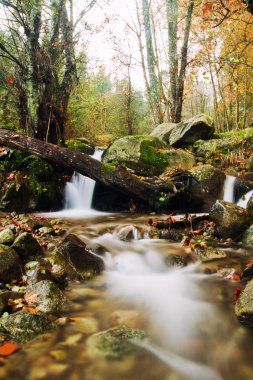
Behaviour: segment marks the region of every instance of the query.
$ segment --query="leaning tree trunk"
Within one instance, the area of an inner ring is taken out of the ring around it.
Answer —
[[[172,210],[175,197],[180,195],[186,198],[189,193],[194,191],[194,177],[187,172],[182,172],[182,176],[175,175],[175,180],[173,177],[167,178],[162,178],[155,177],[151,178],[135,176],[131,170],[118,165],[104,164],[83,153],[77,152],[73,150],[55,145],[4,129],[0,127],[0,146],[6,146],[21,150],[27,153],[34,154],[51,161],[69,168],[126,194],[137,201],[141,201],[141,203],[147,205],[154,210]]]

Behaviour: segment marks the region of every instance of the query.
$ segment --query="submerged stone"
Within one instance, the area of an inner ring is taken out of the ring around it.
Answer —
[[[53,329],[54,327],[51,321],[44,315],[40,313],[34,313],[32,314],[25,310],[22,310],[17,312],[10,315],[6,313],[0,318],[0,331],[10,334],[14,339],[20,342],[24,342],[29,340],[40,334],[44,333]]]
[[[131,340],[143,340],[147,339],[147,335],[143,330],[130,328],[125,326],[121,326],[102,331],[93,335],[88,338],[86,343],[87,347],[87,351],[89,356],[95,358],[103,357],[115,359],[120,359],[128,355],[137,354],[141,352],[140,348],[131,342]]]

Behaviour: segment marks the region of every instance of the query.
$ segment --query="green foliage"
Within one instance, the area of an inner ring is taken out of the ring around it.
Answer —
[[[140,147],[141,156],[140,158],[142,162],[147,164],[151,166],[155,166],[157,170],[158,170],[162,173],[168,165],[168,160],[165,153],[157,151],[157,149],[153,146],[151,141],[145,140],[143,140]]]
[[[65,138],[72,139],[81,136],[87,137],[90,141],[95,142],[98,136],[111,134],[114,137],[121,137],[129,134],[127,122],[127,111],[126,102],[127,98],[126,87],[126,81],[112,81],[109,76],[105,74],[103,69],[98,74],[88,76],[80,81],[77,91],[71,95],[69,110],[69,123]],[[131,101],[130,115],[134,134],[141,134],[150,133],[152,127],[151,119],[146,102],[141,93],[133,89]]]

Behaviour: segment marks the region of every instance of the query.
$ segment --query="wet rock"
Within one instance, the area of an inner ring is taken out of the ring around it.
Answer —
[[[16,252],[11,248],[2,244],[0,244],[0,281],[2,282],[6,282],[19,279],[21,276],[21,271],[20,266],[21,264],[20,259]]]
[[[168,265],[168,267],[182,267],[186,266],[188,262],[188,258],[186,256],[174,255],[171,254],[166,256],[165,261],[166,265]]]
[[[51,321],[48,320],[46,316],[40,313],[34,313],[32,314],[25,310],[24,310],[11,314],[5,313],[0,319],[0,331],[10,334],[14,339],[20,342],[24,342],[29,340],[40,334],[44,333],[53,329],[54,327]]]
[[[224,184],[226,176],[222,171],[216,168],[211,165],[201,165],[193,168],[190,171],[195,177],[199,182],[201,189],[199,192],[194,193],[192,197],[196,204],[196,208],[195,212],[209,212],[211,207],[215,201],[221,197],[223,193]]]
[[[144,319],[142,315],[139,311],[133,310],[116,310],[111,314],[109,318],[109,322],[110,326],[114,327],[117,326],[126,326],[132,328],[139,328],[143,327],[144,321]]]
[[[58,247],[58,251],[61,257],[64,261],[64,264],[68,273],[73,275],[77,274],[82,277],[87,277],[87,276],[101,273],[104,268],[104,264],[103,260],[99,257],[86,250],[86,244],[76,236],[70,233],[62,242]]]
[[[67,301],[62,291],[58,288],[54,282],[47,280],[42,280],[34,285],[30,286],[24,298],[29,302],[38,310],[45,313],[56,313],[62,310],[65,305]]]
[[[210,217],[217,225],[217,229],[220,237],[227,239],[227,238],[231,238],[234,240],[239,240],[242,236],[245,231],[251,223],[250,218],[245,209],[239,206],[230,203],[225,201],[220,200],[215,203],[211,209],[210,213]]]
[[[26,216],[20,216],[20,218],[21,222],[27,225],[31,230],[35,230],[44,227],[51,227],[51,225],[48,220],[40,218],[30,218]]]
[[[91,336],[87,339],[86,343],[88,355],[93,358],[97,358],[104,357],[114,359],[120,359],[128,355],[140,353],[141,350],[135,345],[130,341],[135,339],[142,340],[147,339],[146,333],[142,330],[138,329],[134,329],[124,326],[120,327],[117,327],[102,331]]]
[[[129,225],[123,226],[121,225],[115,229],[113,235],[117,238],[123,241],[127,241],[136,240],[139,238],[140,238],[140,232],[137,227],[133,225]]]
[[[212,137],[214,133],[214,127],[212,118],[208,115],[204,114],[200,114],[184,122],[178,124],[176,128],[173,128],[169,137],[169,141],[171,146],[175,147],[179,147],[195,143],[197,140],[201,139],[206,140]]]
[[[247,284],[243,291],[241,293],[239,297],[235,306],[235,312],[238,319],[242,324],[248,326],[252,327],[253,325],[253,280],[250,280]]]
[[[207,262],[215,260],[224,259],[228,256],[226,254],[224,251],[217,249],[213,247],[195,247],[194,252],[195,250],[195,252],[201,260],[203,262]]]
[[[96,333],[99,329],[98,321],[94,318],[90,317],[76,317],[74,318],[70,318],[71,323],[76,330],[86,335],[88,335]]]
[[[14,242],[15,238],[15,236],[13,230],[10,228],[6,228],[0,232],[0,244],[12,244]]]
[[[163,123],[159,125],[151,132],[150,136],[156,137],[164,141],[169,144],[169,138],[171,133],[173,129],[177,127],[177,124],[175,123]]]
[[[20,234],[15,240],[12,246],[12,247],[22,260],[29,261],[43,256],[43,250],[36,239],[29,233],[27,232],[23,232],[25,233]]]
[[[253,247],[253,225],[251,225],[244,233],[242,239],[243,244],[247,245],[248,246]]]
[[[54,236],[55,234],[55,230],[51,227],[41,227],[37,230],[44,235],[52,235]]]
[[[248,201],[246,206],[246,210],[249,214],[253,215],[253,194],[252,194]]]
[[[181,231],[177,229],[165,229],[161,231],[160,230],[159,237],[161,239],[165,239],[174,241],[179,242],[181,242],[184,236],[184,231]]]
[[[31,285],[32,285],[40,281],[47,279],[52,279],[51,273],[49,272],[48,268],[47,268],[39,262],[37,261],[30,261],[32,262],[28,262],[25,266],[25,272],[27,279],[28,284]]]

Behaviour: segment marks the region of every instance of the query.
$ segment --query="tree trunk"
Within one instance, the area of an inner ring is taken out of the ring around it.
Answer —
[[[104,164],[85,154],[26,136],[26,135],[16,133],[0,127],[0,146],[7,146],[12,148],[21,150],[27,153],[34,154],[58,164],[65,166],[116,190],[124,193],[137,201],[153,210],[166,210],[171,211],[178,207],[178,203],[174,205],[174,201],[178,202],[178,198],[182,202],[186,201],[186,208],[189,207],[189,200],[194,193],[201,191],[195,187],[199,184],[189,172],[183,172],[175,174],[175,177],[166,177],[163,179],[156,177],[151,178],[134,175],[131,170],[118,165]]]

